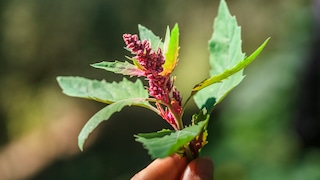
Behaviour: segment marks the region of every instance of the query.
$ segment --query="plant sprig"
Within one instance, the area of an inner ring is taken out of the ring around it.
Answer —
[[[195,85],[185,103],[186,104],[182,104],[182,98],[174,83],[175,77],[171,75],[178,63],[179,47],[179,28],[177,23],[172,29],[167,28],[164,41],[144,26],[138,24],[139,35],[131,34],[124,34],[123,38],[126,45],[125,47],[132,55],[127,57],[128,61],[101,62],[90,65],[93,67],[124,75],[143,77],[148,81],[148,88],[144,87],[142,81],[139,79],[133,82],[125,78],[119,82],[111,82],[92,80],[79,77],[57,77],[58,82],[63,91],[66,95],[94,100],[106,104],[106,106],[90,118],[79,134],[78,141],[79,148],[83,151],[83,146],[85,141],[93,130],[102,122],[109,119],[113,113],[121,111],[124,106],[138,106],[146,108],[155,112],[171,125],[172,129],[164,129],[157,132],[149,133],[144,133],[135,135],[136,141],[141,142],[148,151],[152,158],[163,158],[177,152],[182,156],[187,156],[190,161],[198,156],[200,151],[207,142],[207,125],[212,111],[217,104],[221,102],[223,98],[244,79],[243,69],[253,62],[264,48],[269,40],[269,38],[255,51],[247,58],[241,49],[241,32],[235,17],[230,15],[227,5],[224,0],[221,0],[217,16],[214,22],[214,30],[212,37],[209,41],[209,51],[210,55],[209,60],[211,67],[209,78]],[[185,108],[190,99],[193,98],[199,109],[199,113],[193,115],[189,125],[184,125],[182,119]]]

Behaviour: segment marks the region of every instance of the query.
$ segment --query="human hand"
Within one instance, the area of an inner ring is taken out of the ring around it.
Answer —
[[[150,164],[144,169],[137,173],[131,180],[189,180],[213,180],[213,163],[211,159],[204,157],[202,157],[192,160],[189,164],[186,158],[181,158],[175,154],[171,156],[163,159],[157,159]]]

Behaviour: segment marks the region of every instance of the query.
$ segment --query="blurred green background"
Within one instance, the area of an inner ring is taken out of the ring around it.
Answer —
[[[104,105],[98,103],[69,97],[62,94],[54,78],[60,75],[73,75],[110,81],[118,80],[123,77],[103,71],[91,68],[89,64],[105,60],[124,60],[125,53],[122,37],[123,33],[137,33],[137,25],[141,24],[152,30],[156,34],[163,38],[167,24],[172,27],[177,21],[180,27],[180,61],[175,73],[177,77],[176,85],[186,98],[194,85],[208,76],[208,60],[207,41],[211,37],[213,20],[217,13],[218,0],[208,0],[193,1],[179,0],[145,1],[75,0],[0,0],[0,7],[0,156],[0,179],[71,179],[127,179],[152,161],[140,144],[134,141],[133,134],[141,132],[152,132],[169,126],[155,114],[144,109],[132,107],[125,109],[100,126],[90,138],[83,153],[77,147],[77,136],[85,121]],[[320,179],[320,143],[319,106],[317,69],[309,70],[320,66],[313,64],[319,44],[315,42],[319,35],[319,22],[316,18],[319,13],[319,1],[291,0],[274,1],[256,0],[227,0],[232,15],[236,15],[239,25],[242,26],[243,51],[250,55],[268,36],[273,38],[255,63],[245,70],[246,78],[225,100],[213,113],[209,126],[209,143],[202,151],[203,155],[212,157],[215,164],[215,179],[232,180],[260,179],[273,180],[299,180],[304,179],[313,180]],[[189,122],[190,115],[196,111],[194,104],[186,112],[185,121]]]

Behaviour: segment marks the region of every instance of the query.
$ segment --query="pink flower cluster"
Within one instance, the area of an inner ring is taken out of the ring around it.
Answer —
[[[160,111],[160,115],[170,124],[176,129],[178,129],[177,121],[177,117],[181,118],[180,117],[182,110],[182,99],[178,90],[174,87],[173,80],[170,76],[164,76],[159,74],[163,71],[163,64],[165,63],[165,59],[160,48],[156,51],[152,50],[150,43],[146,40],[140,41],[137,35],[125,34],[124,33],[123,38],[127,49],[130,50],[133,55],[136,55],[133,57],[142,67],[144,72],[144,76],[148,79],[149,85],[148,90],[150,95],[165,104],[171,107],[170,108],[161,106],[159,103],[156,103],[157,107]]]

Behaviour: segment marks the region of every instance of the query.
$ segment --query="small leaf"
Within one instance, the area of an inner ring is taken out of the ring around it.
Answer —
[[[144,87],[142,83],[139,79],[135,82],[128,81],[125,77],[122,81],[109,83],[103,80],[102,81],[92,80],[80,77],[63,77],[61,76],[56,78],[58,82],[63,91],[63,93],[69,96],[76,97],[84,98],[94,100],[108,104],[118,101],[133,98],[148,98],[148,91]]]
[[[162,43],[160,38],[153,33],[152,31],[141,25],[138,25],[139,34],[140,40],[145,40],[149,41],[149,42],[151,45],[152,50],[156,52],[157,52],[159,47],[161,48],[163,47],[163,43]]]
[[[202,108],[198,114],[194,114],[192,117],[192,121],[191,119],[192,125],[198,124],[198,123],[206,120],[210,118],[210,112],[209,114],[206,108],[203,108],[203,110]]]
[[[93,130],[102,122],[109,119],[113,113],[121,111],[123,107],[128,106],[134,105],[139,106],[145,106],[145,102],[146,100],[142,98],[131,98],[133,99],[128,99],[116,102],[105,107],[98,112],[88,120],[88,121],[82,129],[78,137],[78,145],[82,152],[83,148],[83,146],[85,142],[85,141]]]
[[[170,130],[166,130],[160,131],[156,133],[151,133],[141,134],[135,135],[136,139],[136,141],[143,143],[144,146],[148,151],[152,158],[163,158],[168,156],[179,151],[183,146],[187,144],[194,139],[202,132],[203,128],[207,125],[208,121],[208,118],[207,120],[199,122],[197,125],[193,125],[177,131]]]
[[[126,62],[118,62],[120,61],[110,62],[105,61],[97,63],[91,65],[92,67],[102,69],[119,74],[134,76],[144,76],[145,72],[140,69],[134,65],[129,63],[130,62],[124,61]]]
[[[145,71],[145,68],[139,63],[137,59],[133,58],[128,58],[133,61],[133,63],[139,70],[144,71]]]
[[[176,66],[178,61],[179,43],[179,29],[178,24],[175,24],[175,25],[171,32],[170,39],[168,44],[167,51],[164,52],[165,56],[165,62],[163,66],[164,69],[163,70],[160,74],[161,75],[166,76],[170,75]],[[168,39],[166,36],[166,40]],[[168,35],[168,30],[167,33]],[[166,42],[165,45],[166,47]],[[166,49],[165,47],[164,49]]]

